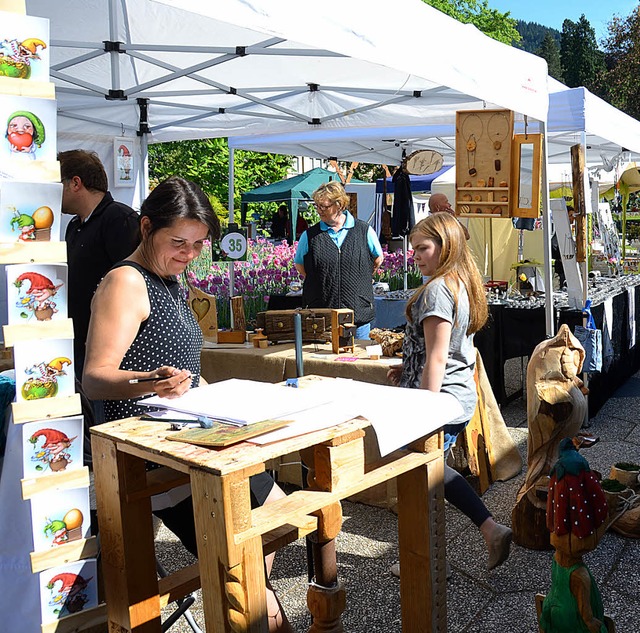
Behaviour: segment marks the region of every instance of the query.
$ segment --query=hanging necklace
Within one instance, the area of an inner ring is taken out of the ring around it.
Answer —
[[[496,172],[501,171],[500,151],[503,147],[503,143],[508,140],[510,129],[509,121],[506,115],[502,112],[497,112],[492,115],[487,124],[487,134],[492,144],[495,151],[494,168]]]
[[[174,297],[167,285],[163,277],[159,274],[154,272],[149,260],[141,248],[139,253],[144,265],[144,268],[151,273],[157,276],[168,295],[172,304],[175,306],[179,320],[186,326],[186,322],[184,317],[179,298]]]
[[[179,320],[186,326],[186,324],[181,307],[181,302],[178,298],[174,297],[164,280],[159,274],[158,277],[166,291],[169,296],[172,303],[175,307],[178,315]]]
[[[468,172],[470,176],[474,176],[478,173],[475,167],[477,145],[483,133],[483,124],[481,118],[476,114],[472,114],[466,117],[462,124],[461,129],[462,136],[466,144]]]

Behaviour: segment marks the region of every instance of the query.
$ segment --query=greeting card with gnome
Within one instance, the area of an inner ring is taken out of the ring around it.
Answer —
[[[547,502],[547,527],[550,532],[551,545],[556,549],[553,559],[551,586],[547,595],[537,597],[540,631],[544,633],[610,633],[615,630],[613,623],[604,613],[601,595],[592,574],[583,562],[583,556],[596,548],[608,526],[608,510],[606,498],[597,476],[590,468],[586,459],[579,454],[571,437],[560,441],[558,459],[550,473]]]
[[[75,392],[75,388],[73,364],[73,339],[43,339],[36,341],[17,341],[14,345],[14,357],[16,384],[16,401],[21,402],[61,396],[72,396]]]
[[[56,161],[56,101],[52,99],[45,99],[25,97],[18,97],[7,95],[0,99],[0,125],[4,125],[0,147],[0,165],[9,167],[21,164],[25,161]]]
[[[8,321],[9,325],[31,322],[67,319],[67,266],[63,264],[21,264],[6,266],[8,310]]]
[[[0,242],[17,242],[32,243],[38,241],[60,241],[62,187],[62,183],[45,183],[10,181],[2,181],[0,185]]]
[[[42,621],[43,624],[55,621],[63,617],[97,606],[97,567],[95,559],[88,559],[53,568],[40,573],[40,590]]]
[[[71,416],[63,418],[30,422],[23,425],[23,470],[25,479],[55,472],[83,469],[83,416]]]
[[[47,19],[24,15],[13,12],[0,11],[0,77],[7,77],[17,79],[36,81],[49,81],[49,23]]]

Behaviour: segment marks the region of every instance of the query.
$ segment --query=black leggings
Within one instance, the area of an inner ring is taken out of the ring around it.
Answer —
[[[476,493],[464,477],[456,470],[445,464],[448,451],[445,454],[444,477],[444,489],[445,499],[452,504],[469,518],[478,528],[488,518],[492,516],[481,499]]]

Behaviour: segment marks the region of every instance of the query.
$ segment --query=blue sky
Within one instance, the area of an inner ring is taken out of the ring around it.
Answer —
[[[596,32],[598,42],[607,35],[607,25],[615,13],[626,18],[638,4],[638,0],[488,0],[489,6],[502,12],[510,11],[511,17],[540,24],[561,30],[564,19],[569,19],[576,21],[584,14]]]

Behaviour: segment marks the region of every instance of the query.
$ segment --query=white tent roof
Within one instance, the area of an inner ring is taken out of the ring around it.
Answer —
[[[335,157],[341,160],[393,165],[399,165],[404,151],[408,154],[417,149],[434,149],[444,154],[446,164],[453,164],[455,156],[455,124],[433,125],[428,124],[415,126],[394,126],[352,130],[311,130],[290,133],[229,138],[229,145],[233,148],[323,158]],[[570,147],[581,142],[584,132],[587,146],[586,161],[591,165],[614,161],[624,147],[634,153],[640,153],[640,122],[627,115],[583,88],[569,88],[550,78],[549,110],[547,120],[548,155],[550,163],[565,164],[570,161]],[[527,129],[537,132],[540,126],[532,121]],[[515,131],[524,132],[523,122],[518,122]]]
[[[27,14],[49,18],[51,31],[51,77],[56,85],[59,136],[127,136],[140,129],[141,109],[145,109],[150,142],[193,138],[316,129],[351,128],[402,123],[451,123],[454,110],[497,105],[543,120],[546,116],[548,100],[545,60],[487,38],[472,26],[459,23],[418,0],[396,0],[391,6],[381,0],[350,0],[338,6],[306,0],[229,0],[207,3],[197,0],[26,0]]]

